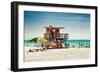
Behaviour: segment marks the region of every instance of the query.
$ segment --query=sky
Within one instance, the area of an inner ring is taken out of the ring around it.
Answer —
[[[44,27],[51,25],[57,27],[55,26],[60,27],[64,27],[64,29],[61,29],[60,32],[63,33],[69,33],[69,39],[90,39],[90,14],[78,13],[72,13],[56,12],[50,12],[34,11],[24,11],[24,36],[25,40],[29,40],[36,37],[44,37],[45,29]]]

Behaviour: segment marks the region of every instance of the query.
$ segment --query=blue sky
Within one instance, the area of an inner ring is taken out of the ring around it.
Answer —
[[[36,11],[24,11],[24,34],[25,40],[27,40],[37,37],[43,37],[43,33],[45,32],[45,28],[43,28],[50,25],[59,27],[62,26],[60,27],[65,27],[65,29],[61,29],[61,32],[65,33],[69,33],[69,39],[90,39],[90,14],[76,13],[69,13],[53,12],[42,12],[38,11],[40,12]]]

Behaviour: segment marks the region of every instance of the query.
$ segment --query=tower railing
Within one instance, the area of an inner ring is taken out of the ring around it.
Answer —
[[[60,33],[59,37],[51,37],[51,34],[44,33],[44,38],[48,39],[51,38],[49,39],[53,38],[57,38],[68,39],[69,38],[69,34],[67,33]]]

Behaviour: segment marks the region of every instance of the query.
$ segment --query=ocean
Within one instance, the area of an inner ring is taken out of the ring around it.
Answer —
[[[69,46],[71,48],[81,48],[79,47],[84,48],[90,48],[90,40],[68,40],[64,41],[64,44]],[[34,42],[33,41],[25,40],[24,42],[24,46],[40,46],[42,44]]]
[[[90,40],[68,40],[63,43],[68,44],[69,44],[69,47],[73,47],[74,48],[75,47],[80,48],[78,47],[87,48],[85,47],[90,48]]]

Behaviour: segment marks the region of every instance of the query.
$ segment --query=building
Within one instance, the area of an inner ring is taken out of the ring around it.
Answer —
[[[54,27],[50,25],[49,27],[45,27],[46,30],[44,34],[44,38],[50,41],[54,41],[52,42],[58,41],[63,42],[68,39],[69,35],[68,33],[60,33],[60,30],[65,28],[63,27]]]

